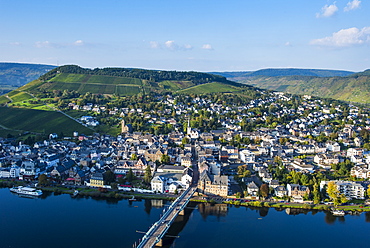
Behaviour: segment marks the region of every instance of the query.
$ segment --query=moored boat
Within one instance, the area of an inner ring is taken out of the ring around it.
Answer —
[[[22,195],[33,196],[40,196],[44,193],[40,190],[38,190],[35,188],[20,186],[16,187],[14,187],[10,189],[11,192]]]
[[[72,195],[72,197],[76,197],[79,193],[78,189],[77,191],[76,189]]]
[[[332,210],[332,214],[335,216],[344,216],[345,214],[346,213],[342,210]]]

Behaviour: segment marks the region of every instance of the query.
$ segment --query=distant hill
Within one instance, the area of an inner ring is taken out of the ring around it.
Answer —
[[[305,76],[328,77],[333,77],[337,76],[341,77],[348,76],[355,73],[350,71],[336,70],[311,69],[284,68],[270,68],[268,69],[263,69],[255,71],[251,71],[229,72],[211,72],[212,74],[224,76],[230,80],[235,80],[235,78],[242,79],[259,76],[268,76],[272,77],[281,76]]]
[[[81,94],[89,93],[96,94],[134,95],[135,94],[151,92],[171,92],[186,93],[191,92],[194,86],[194,92],[200,93],[225,92],[241,92],[252,88],[242,84],[233,82],[228,80],[222,76],[198,72],[166,71],[137,69],[121,68],[86,69],[75,65],[67,65],[56,68],[41,76],[39,79],[21,87],[18,91],[26,91],[31,93],[46,92],[51,92],[54,90],[73,90]],[[199,85],[203,85],[203,87],[195,87]]]
[[[14,89],[24,85],[38,78],[42,75],[55,68],[57,66],[47,65],[34,64],[12,63],[0,63],[0,95]]]
[[[238,82],[265,89],[287,92],[295,94],[306,94],[326,98],[362,103],[370,104],[370,70],[366,70],[365,72],[357,73],[342,77],[337,76],[333,77],[303,76],[258,76],[245,78],[237,80]]]
[[[234,72],[214,72],[213,74],[224,76],[229,80],[265,89],[286,92],[303,95],[306,94],[326,98],[363,103],[370,104],[370,69],[363,72],[356,73],[351,71],[333,70],[307,69],[284,68],[282,69],[264,69],[256,71]]]

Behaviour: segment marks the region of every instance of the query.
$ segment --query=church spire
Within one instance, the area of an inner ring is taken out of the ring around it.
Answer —
[[[190,118],[189,116],[187,127],[187,134],[190,135],[191,131],[190,122]]]

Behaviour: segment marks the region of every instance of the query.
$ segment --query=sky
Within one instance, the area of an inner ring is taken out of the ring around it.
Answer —
[[[286,0],[282,1],[270,0],[249,1],[243,0],[189,0],[185,1],[169,0],[61,0],[0,0],[0,62],[13,62],[58,65],[75,64],[85,68],[121,67],[186,71],[251,71],[266,68],[302,68],[347,70],[359,72],[370,68],[370,0]]]

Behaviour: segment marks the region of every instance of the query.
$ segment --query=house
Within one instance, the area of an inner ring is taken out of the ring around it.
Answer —
[[[240,160],[244,162],[245,163],[250,163],[255,162],[255,154],[249,150],[245,149],[246,150],[242,150],[239,152],[239,156]]]
[[[164,177],[158,176],[156,176],[152,178],[151,183],[151,188],[154,192],[158,192],[163,193],[165,192],[165,187],[166,179]]]
[[[122,160],[118,161],[114,171],[115,174],[122,175],[127,174],[130,169],[131,169],[134,174],[137,175],[141,175],[145,174],[145,171],[148,165],[149,165],[151,169],[151,173],[153,174],[155,170],[155,163],[153,162],[149,162],[143,157],[141,157],[137,160]]]
[[[299,185],[297,184],[287,184],[287,195],[293,197],[302,197],[306,195],[309,195],[310,191],[308,187]]]
[[[6,168],[0,168],[0,178],[10,178],[10,168],[8,167]]]
[[[183,170],[177,170],[174,168],[170,168],[171,166],[168,166],[167,168],[163,167],[159,169],[155,173],[151,182],[151,187],[152,191],[163,193],[174,193],[178,190],[188,188],[192,182],[193,172],[191,168],[186,168],[179,166],[172,166],[173,167],[179,167]]]
[[[304,171],[313,172],[314,170],[314,166],[310,164],[305,163],[303,160],[299,159],[294,159],[294,160],[291,164],[293,167],[299,171]]]
[[[91,176],[90,181],[90,186],[93,187],[104,187],[104,180],[103,175],[104,174],[96,172],[98,173],[95,173]]]
[[[336,142],[330,141],[326,143],[326,147],[328,151],[335,152],[340,152],[341,149],[339,144]]]
[[[361,178],[365,179],[370,178],[370,170],[366,168],[364,168],[360,166],[356,166],[352,167],[352,168],[350,172],[350,174],[352,177]]]
[[[353,163],[358,164],[363,163],[363,157],[358,155],[353,155],[350,157],[350,161]]]
[[[166,153],[167,152],[160,150],[162,149],[147,149],[144,154],[145,159],[148,161],[153,161],[153,162],[158,160],[159,162],[161,159],[162,155],[165,155]]]
[[[198,189],[200,193],[208,195],[208,194],[215,195],[226,196],[228,195],[229,187],[228,177],[223,175],[224,176],[218,175],[210,175],[207,171],[203,171],[200,177],[198,184]]]
[[[280,186],[279,183],[279,181],[277,180],[271,180],[269,184],[269,187],[274,188],[274,189],[279,186]]]
[[[190,157],[186,156],[185,156],[181,158],[181,166],[187,167],[191,167],[192,165],[192,161]]]
[[[363,149],[359,148],[349,148],[347,151],[347,157],[356,156],[361,156],[362,158],[363,154]]]
[[[302,145],[297,148],[297,153],[302,154],[311,154],[315,153],[315,147],[312,145]]]
[[[253,181],[248,184],[247,185],[247,189],[248,195],[253,196],[258,196],[259,189],[257,185],[256,185],[254,181]]]
[[[325,153],[323,154],[316,154],[314,158],[314,162],[318,164],[318,166],[319,166],[325,169],[331,169],[331,164],[338,164],[340,161],[339,156],[336,154],[331,154]]]
[[[287,191],[285,187],[283,186],[279,186],[274,189],[275,196],[280,197],[285,197],[287,195]]]

